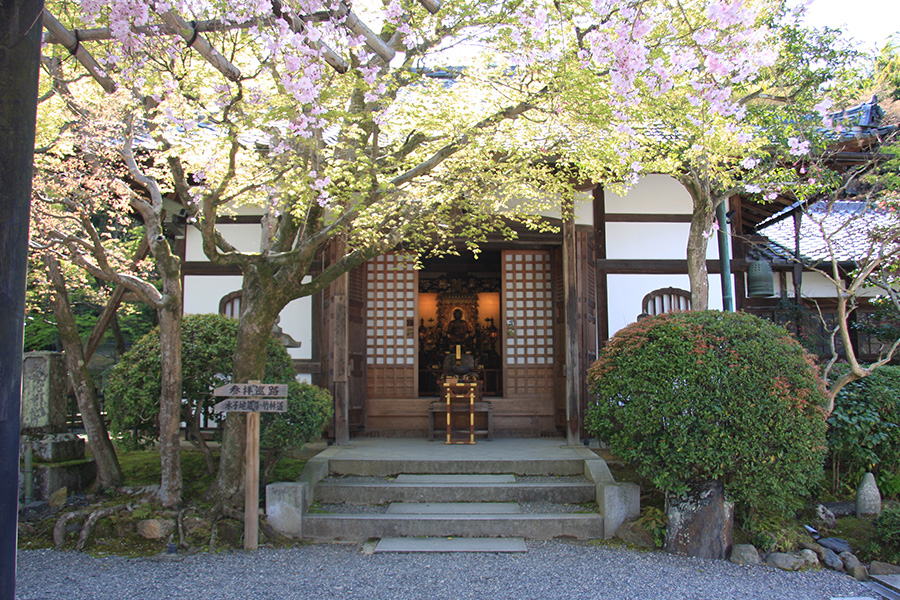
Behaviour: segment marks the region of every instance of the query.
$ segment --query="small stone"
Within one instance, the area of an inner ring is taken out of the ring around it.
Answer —
[[[816,515],[826,529],[834,529],[836,526],[836,518],[833,512],[827,509],[824,505],[820,504],[816,506]]]
[[[229,520],[219,521],[218,528],[220,539],[224,540],[227,545],[233,548],[240,548],[243,544],[243,525],[236,521]]]
[[[116,536],[119,538],[124,538],[130,536],[136,532],[136,527],[135,522],[130,520],[125,519],[121,519],[116,522]]]
[[[877,516],[881,511],[882,498],[873,474],[870,472],[866,472],[863,477],[858,488],[856,496],[856,516],[859,518],[871,516]]]
[[[65,505],[67,500],[67,487],[62,487],[51,493],[48,499],[48,503],[49,507],[54,508],[59,508]]]
[[[900,574],[900,566],[894,565],[893,564],[879,561],[871,561],[869,568],[869,573],[872,575],[889,575]]]
[[[188,516],[183,519],[182,524],[185,535],[189,535],[199,528],[209,523],[202,518],[195,516]]]
[[[818,544],[838,554],[842,552],[852,552],[852,549],[850,545],[847,541],[840,538],[833,538],[821,538],[817,540]]]
[[[654,548],[655,546],[653,535],[638,523],[634,521],[630,521],[622,524],[617,530],[615,536],[630,545],[637,547]]]
[[[845,569],[848,573],[851,572],[854,567],[861,566],[862,563],[859,560],[855,555],[849,552],[843,552],[839,554],[839,557],[842,561]]]
[[[858,581],[864,581],[868,580],[868,573],[866,567],[861,565],[859,565],[848,570],[848,573]]]
[[[826,549],[822,546],[817,543],[813,542],[802,542],[798,545],[803,549],[809,549],[815,553],[819,561],[823,561]]]
[[[147,519],[137,522],[136,527],[138,534],[147,539],[160,539],[168,537],[175,529],[175,525],[174,521],[165,519]]]
[[[839,571],[844,571],[844,566],[842,561],[835,552],[828,548],[824,548],[824,555],[821,561],[828,568]]]
[[[777,552],[772,552],[767,555],[766,560],[766,565],[788,571],[795,571],[800,569],[804,564],[804,560],[792,554]]]
[[[799,550],[798,554],[804,561],[805,565],[812,567],[819,566],[820,562],[816,552],[810,549],[804,549]]]
[[[732,548],[729,558],[730,561],[736,564],[749,565],[759,565],[761,562],[757,549],[751,544],[735,544]]]

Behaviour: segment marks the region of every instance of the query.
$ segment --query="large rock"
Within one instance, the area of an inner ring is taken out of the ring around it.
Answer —
[[[669,552],[703,558],[726,559],[731,547],[733,527],[733,504],[725,501],[723,485],[718,482],[706,482],[692,487],[684,498],[668,498],[668,519],[665,548]]]
[[[843,552],[852,552],[852,549],[850,545],[847,541],[840,538],[821,538],[816,541],[822,546],[833,551],[835,554],[839,554]]]
[[[138,534],[147,539],[164,539],[174,532],[176,525],[173,520],[165,519],[145,519],[137,522],[136,529]]]
[[[882,498],[873,474],[867,471],[863,477],[858,488],[856,496],[856,516],[859,518],[877,516],[881,511]]]
[[[766,565],[788,571],[796,571],[803,567],[805,563],[804,559],[792,554],[777,552],[770,552],[766,558]]]
[[[820,504],[816,506],[816,516],[822,528],[829,529],[834,529],[836,526],[836,519],[835,514],[823,505]]]
[[[900,566],[894,565],[889,563],[878,561],[871,561],[869,568],[869,573],[872,575],[900,575]]]
[[[852,568],[847,570],[850,575],[859,581],[864,581],[868,580],[868,573],[866,567],[862,565],[857,565]]]
[[[813,551],[816,555],[819,561],[824,561],[825,551],[826,549],[822,546],[814,542],[800,542],[799,546],[803,549],[807,549]]]
[[[761,563],[758,551],[752,544],[735,544],[732,549],[729,558],[730,561],[737,564],[748,565],[757,565]]]
[[[797,554],[803,559],[806,566],[813,567],[818,567],[820,564],[820,562],[816,552],[810,549],[805,548],[800,550]]]
[[[655,545],[653,534],[645,529],[645,528],[635,521],[629,521],[620,525],[616,532],[615,536],[630,545],[638,547],[653,548]]]
[[[838,555],[844,565],[844,569],[848,572],[851,572],[853,568],[857,567],[862,565],[858,558],[853,554],[849,552],[843,552]]]
[[[834,551],[829,548],[824,548],[824,555],[821,560],[825,565],[827,567],[834,570],[843,571],[844,569],[843,562]]]

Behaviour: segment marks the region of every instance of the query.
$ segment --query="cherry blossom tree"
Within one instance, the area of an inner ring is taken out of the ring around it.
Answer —
[[[489,2],[485,0],[357,2],[309,1],[135,3],[124,0],[94,0],[75,5],[50,6],[58,20],[49,39],[63,45],[105,89],[127,90],[136,130],[153,140],[128,164],[131,178],[151,194],[171,192],[202,233],[204,251],[213,263],[238,266],[244,275],[235,380],[258,379],[262,373],[265,342],[279,312],[289,301],[341,283],[347,271],[392,247],[418,254],[455,251],[458,239],[474,250],[490,231],[514,235],[513,221],[540,228],[539,211],[562,208],[555,199],[569,196],[569,178],[629,182],[643,169],[676,163],[672,158],[651,161],[641,139],[660,115],[675,112],[696,131],[714,130],[721,146],[734,149],[740,126],[728,127],[743,114],[736,91],[778,60],[777,42],[766,15],[777,4],[707,1],[626,0]],[[226,501],[240,496],[243,419],[228,415],[216,494]],[[261,213],[259,250],[240,252],[217,226],[217,218],[243,204]],[[170,187],[141,178],[142,160],[167,168]],[[332,258],[323,269],[311,268],[327,252]],[[174,258],[161,242],[160,256]]]

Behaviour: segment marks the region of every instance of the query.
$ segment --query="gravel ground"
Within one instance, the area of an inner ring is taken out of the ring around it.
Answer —
[[[81,553],[46,550],[19,551],[17,600],[149,600],[183,598],[207,600],[356,600],[436,600],[473,598],[495,600],[533,600],[576,599],[609,600],[640,599],[691,600],[828,600],[835,597],[878,596],[846,575],[828,571],[785,572],[765,567],[741,567],[728,562],[686,558],[655,552],[638,552],[579,543],[553,541],[528,543],[528,552],[520,554],[365,554],[358,544],[316,544],[287,549],[195,555],[173,561],[153,559],[95,558]]]

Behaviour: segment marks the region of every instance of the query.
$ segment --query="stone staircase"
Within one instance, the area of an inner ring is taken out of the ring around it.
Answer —
[[[288,536],[302,539],[365,541],[374,538],[507,538],[550,539],[556,537],[587,539],[610,537],[624,519],[637,517],[639,489],[633,484],[615,483],[604,461],[589,449],[574,449],[566,458],[547,459],[527,456],[460,460],[399,457],[379,459],[342,458],[340,451],[330,449],[309,461],[299,482],[270,484],[267,489],[267,516],[274,529]]]

